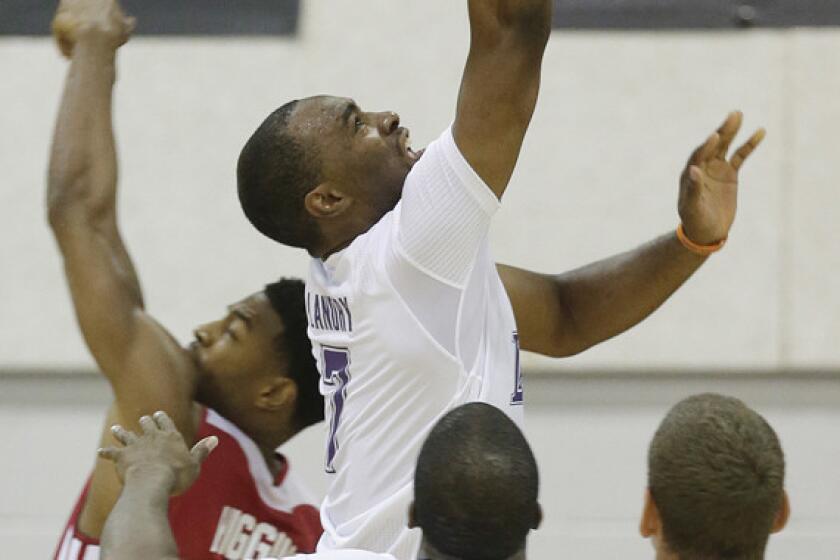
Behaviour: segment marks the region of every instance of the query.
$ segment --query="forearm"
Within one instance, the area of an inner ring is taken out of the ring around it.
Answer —
[[[568,317],[567,327],[572,327],[575,347],[567,353],[576,353],[619,334],[641,322],[660,306],[705,262],[705,258],[695,255],[682,246],[675,234],[671,232],[628,252],[623,253],[555,277],[556,293]]]
[[[48,174],[48,202],[50,222],[54,227],[63,224],[74,211],[83,211],[86,218],[112,218],[114,213],[117,175],[116,153],[112,125],[112,91],[115,78],[115,49],[94,37],[89,37],[75,46],[55,127]]]
[[[103,559],[126,560],[141,560],[156,559],[165,560],[178,558],[177,546],[168,521],[168,509],[169,493],[175,477],[170,473],[165,474],[153,473],[149,475],[135,473],[131,476],[126,476],[124,488],[105,525],[101,538]]]

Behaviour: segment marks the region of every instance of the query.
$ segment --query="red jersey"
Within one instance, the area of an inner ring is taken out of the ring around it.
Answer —
[[[272,476],[257,445],[237,427],[211,409],[206,409],[196,434],[196,440],[212,435],[218,436],[219,444],[204,462],[198,480],[187,492],[170,500],[169,519],[181,558],[185,560],[228,560],[291,556],[297,553],[314,552],[322,531],[318,510],[310,493],[293,477],[286,460],[278,455],[283,467],[276,477]],[[54,556],[54,560],[97,560],[99,556],[99,541],[78,531],[77,522],[88,492],[89,482],[79,498]]]

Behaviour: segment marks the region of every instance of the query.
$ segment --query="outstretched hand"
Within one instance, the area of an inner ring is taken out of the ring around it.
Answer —
[[[189,449],[184,440],[167,414],[159,411],[152,416],[143,416],[139,420],[143,433],[138,435],[118,425],[112,427],[113,436],[125,447],[108,447],[99,449],[98,455],[114,462],[120,479],[124,483],[128,475],[150,475],[171,477],[170,495],[177,495],[188,489],[198,477],[202,463],[219,442],[215,436],[204,438]]]
[[[52,31],[61,52],[65,57],[70,58],[77,42],[84,37],[88,37],[101,39],[106,46],[115,50],[128,40],[136,24],[135,18],[126,16],[122,10],[117,0],[60,0],[57,10],[52,23]]]
[[[695,150],[681,176],[678,208],[685,233],[690,240],[700,245],[711,245],[726,238],[734,221],[737,207],[738,173],[742,165],[763,140],[765,135],[764,129],[759,129],[739,148],[728,158],[728,152],[731,144],[741,127],[743,116],[740,111],[730,113],[720,128],[707,139],[705,143]]]

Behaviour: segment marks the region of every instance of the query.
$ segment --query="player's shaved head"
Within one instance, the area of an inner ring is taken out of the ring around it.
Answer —
[[[737,399],[715,394],[702,394],[687,398],[673,407],[662,422],[650,444],[648,484],[651,497],[658,511],[665,543],[672,553],[681,560],[717,558],[722,559],[755,560],[763,558],[767,542],[782,509],[787,507],[784,487],[785,460],[777,435],[764,418]]]
[[[237,168],[238,195],[245,215],[258,231],[277,242],[296,247],[308,247],[317,241],[317,226],[305,210],[304,199],[308,192],[318,184],[320,167],[316,164],[314,146],[292,130],[290,124],[293,113],[301,102],[296,100],[285,104],[269,115],[252,135],[240,153]]]
[[[415,479],[414,524],[423,530],[424,538],[438,552],[448,557],[473,560],[500,560],[508,558],[523,550],[528,532],[540,524],[541,511],[537,501],[539,480],[535,458],[522,432],[504,413],[492,406],[482,403],[470,403],[450,411],[435,426],[422,447],[417,464]]]
[[[238,196],[244,213],[257,230],[277,242],[306,249],[314,256],[321,256],[346,245],[377,222],[398,203],[407,174],[423,153],[411,150],[408,130],[400,126],[399,116],[393,112],[364,112],[352,98],[327,95],[318,95],[286,103],[267,117],[248,140],[240,154],[237,169]]]

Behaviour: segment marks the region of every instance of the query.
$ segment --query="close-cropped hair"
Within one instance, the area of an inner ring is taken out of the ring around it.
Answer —
[[[319,390],[320,376],[313,356],[311,343],[307,333],[307,320],[304,301],[305,286],[301,279],[284,279],[267,285],[264,291],[274,311],[278,313],[284,325],[284,331],[277,341],[278,350],[288,358],[288,376],[296,383],[297,391],[294,419],[298,429],[303,429],[324,419],[324,409],[323,398]]]
[[[317,242],[318,234],[314,219],[305,210],[304,197],[319,183],[319,168],[315,162],[314,147],[310,145],[306,146],[289,131],[289,119],[299,102],[295,100],[283,105],[268,116],[247,141],[240,154],[237,166],[237,181],[238,195],[243,212],[255,228],[266,236],[280,243],[296,247],[309,248]]]
[[[422,447],[416,467],[414,510],[416,524],[423,530],[424,537],[437,551],[449,557],[467,560],[503,560],[524,549],[527,533],[539,523],[538,487],[539,481],[535,458],[522,432],[503,412],[485,403],[470,403],[450,411],[435,426]]]
[[[738,399],[715,394],[701,394],[684,399],[672,408],[661,423],[650,444],[648,460],[648,488],[660,515],[665,543],[681,560],[761,560],[775,519],[783,504],[785,460],[778,437],[766,420]]]

